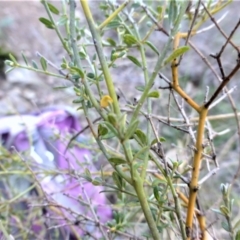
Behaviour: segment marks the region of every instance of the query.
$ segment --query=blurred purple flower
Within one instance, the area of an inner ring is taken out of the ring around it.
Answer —
[[[91,160],[91,154],[89,150],[79,148],[76,145],[65,152],[66,147],[69,140],[69,136],[77,132],[81,129],[77,116],[69,110],[55,109],[46,110],[39,114],[15,116],[8,116],[0,119],[0,133],[3,145],[9,150],[13,146],[20,154],[24,151],[29,150],[33,171],[40,167],[47,170],[69,170],[54,177],[40,175],[36,175],[47,198],[48,202],[52,202],[57,205],[57,214],[53,209],[48,213],[57,215],[64,220],[59,220],[58,224],[67,225],[68,221],[72,223],[77,221],[80,225],[74,227],[76,233],[81,236],[86,232],[90,232],[94,236],[98,238],[101,237],[101,233],[93,222],[86,221],[82,215],[86,216],[97,221],[94,215],[93,210],[101,223],[105,223],[112,218],[112,211],[108,204],[106,196],[102,192],[104,187],[98,186],[93,186],[91,182],[85,180],[79,175],[84,175],[85,168],[88,168],[90,172],[97,170]],[[33,223],[32,229],[36,232],[40,231],[41,227]],[[92,209],[89,206],[82,204],[82,201],[89,203],[89,198]],[[72,232],[73,228],[64,226],[65,230]],[[83,141],[82,137],[78,137],[77,141]],[[31,138],[31,144],[28,142]],[[70,173],[74,171],[75,175]]]

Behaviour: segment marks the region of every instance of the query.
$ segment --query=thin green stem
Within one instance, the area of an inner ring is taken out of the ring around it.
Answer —
[[[53,73],[48,71],[43,71],[45,70],[38,69],[31,67],[23,65],[22,65],[19,64],[14,67],[19,68],[26,69],[28,70],[40,73],[50,76],[53,76],[54,77],[63,79],[68,80],[72,82],[72,80],[67,78],[66,76],[58,74]]]
[[[179,202],[178,196],[172,182],[172,178],[171,180],[170,176],[167,176],[168,185],[169,185],[174,199],[175,207],[175,211],[177,215],[177,216],[180,226],[182,238],[182,240],[186,240],[187,238],[185,228],[185,226],[183,222],[181,211],[181,206]]]
[[[53,18],[52,14],[49,8],[46,0],[41,0],[41,1],[43,4],[49,17],[51,22],[53,23],[54,27],[55,30],[64,48],[67,52],[70,57],[72,56],[72,53],[68,47],[66,42],[63,38],[59,29]]]
[[[78,52],[78,48],[76,42],[76,36],[75,19],[75,9],[76,5],[75,0],[70,0],[70,4],[69,2],[70,8],[70,32],[71,46],[74,53],[72,57],[73,58],[73,62],[76,62],[77,66],[81,69],[82,68],[81,64],[81,60],[79,55]]]
[[[133,182],[136,193],[145,217],[151,232],[152,236],[154,240],[160,240],[160,236],[156,223],[154,219],[151,211],[150,208],[143,186],[143,182],[141,178],[136,170],[132,170],[134,171],[133,175],[135,176],[133,180],[135,182]]]
[[[105,148],[103,144],[97,135],[93,132],[92,133],[99,147],[106,158],[109,159],[109,156],[106,149]],[[131,178],[130,178],[123,172],[119,166],[112,165],[113,168],[117,171],[119,175],[123,178],[131,185],[132,185],[132,181]],[[87,120],[91,130],[92,130],[91,124],[89,120],[88,113],[88,112],[84,103],[82,105],[84,112],[84,114]]]
[[[168,51],[173,40],[173,36],[177,33],[179,26],[184,15],[188,4],[188,1],[184,1],[180,4],[182,4],[179,14],[175,22],[173,30],[172,29],[171,34],[162,52],[159,57],[155,66],[152,74],[149,80],[141,97],[139,100],[132,117],[131,120],[131,122],[136,121],[134,120],[138,117],[139,111],[140,111],[143,104],[156,78],[158,73],[163,66],[164,60],[167,55]]]
[[[91,12],[88,5],[88,1],[86,0],[80,0],[84,13],[90,29],[92,36],[94,45],[97,52],[98,56],[102,69],[105,79],[106,84],[108,89],[108,92],[113,101],[113,105],[114,111],[117,115],[120,115],[120,110],[117,96],[113,82],[112,77],[110,73],[108,65],[104,55],[101,38],[98,30],[93,19]]]
[[[67,10],[66,5],[66,3],[67,5],[66,0],[62,0],[62,3],[63,13],[66,17],[67,15]],[[68,36],[69,38],[70,36],[70,31],[68,22],[66,20],[65,26],[66,32]]]
[[[10,240],[13,238],[11,237],[10,237],[8,233],[7,232],[7,231],[3,225],[1,219],[0,220],[0,229],[6,239],[6,240]]]
[[[147,84],[149,81],[149,75],[148,75],[146,59],[145,50],[143,44],[140,44],[140,50],[142,61],[143,70],[144,74],[145,83]],[[150,151],[146,151],[144,158],[144,160],[141,174],[141,178],[144,179],[145,179],[146,175],[146,172],[148,164],[149,156],[148,158],[149,152]],[[151,125],[148,120],[147,125],[147,144],[150,144],[151,132]],[[151,100],[149,97],[147,100],[147,111],[148,115],[150,115],[152,111],[152,105]]]
[[[99,25],[98,29],[101,30],[115,18],[128,4],[131,0],[128,0],[126,1],[115,10],[107,19],[105,19],[103,23]]]
[[[129,147],[129,141],[125,142],[127,143],[123,143],[123,146],[126,157],[128,159],[131,170],[131,174],[133,186],[135,190],[142,209],[147,222],[152,235],[154,240],[158,240],[161,238],[160,237],[155,220],[154,219],[148,202],[147,197],[145,193],[143,185],[144,181],[140,176],[135,166],[134,167],[134,162],[132,162],[132,158],[133,158],[131,149]]]

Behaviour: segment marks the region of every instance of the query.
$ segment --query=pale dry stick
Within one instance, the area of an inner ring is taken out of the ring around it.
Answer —
[[[216,167],[220,167],[219,166],[216,156],[217,156],[216,153],[215,147],[213,143],[214,134],[210,123],[207,119],[206,122],[207,128],[207,135],[209,142],[209,144],[211,148],[213,160],[215,163]]]
[[[170,123],[170,119],[169,121],[170,117],[170,111],[171,99],[171,95],[169,92],[169,94],[168,97],[169,95],[168,100],[168,105],[167,103],[168,109],[168,113],[167,114],[168,120],[167,121],[169,125]],[[173,92],[171,90],[170,88],[170,92]]]
[[[203,0],[200,0],[201,3],[204,8],[204,9],[207,13],[212,22],[214,23],[217,28],[226,39],[227,40],[225,44],[223,46],[220,52],[219,51],[219,56],[221,55],[228,43],[230,43],[235,50],[239,53],[240,51],[240,49],[230,40],[234,33],[238,27],[240,23],[240,19],[239,18],[239,22],[238,22],[233,30],[229,36],[226,35],[222,29],[218,24],[214,17],[212,15],[208,10],[205,5],[202,1]]]
[[[202,29],[197,31],[196,33],[197,34],[195,35],[200,34],[204,32],[208,31],[214,27],[215,27],[215,24],[211,24],[211,25]],[[228,15],[228,11],[226,12],[216,21],[218,24]]]
[[[164,33],[165,35],[169,36],[169,33],[163,28],[162,24],[157,21],[149,11],[146,5],[145,4],[141,4],[141,6],[146,13],[147,15],[156,26],[158,31],[160,31]],[[162,20],[163,22],[163,17]]]
[[[157,145],[159,156],[163,159],[166,173],[166,178],[172,193],[174,199],[176,216],[176,221],[179,225],[179,229],[181,229],[181,234],[183,239],[186,239],[186,233],[184,227],[183,221],[181,217],[181,210],[177,195],[176,190],[174,187],[170,178],[167,160],[163,149],[162,144],[159,140],[158,135],[155,128],[153,123],[151,117],[147,116],[147,118],[150,122],[152,129],[157,140]]]
[[[154,134],[156,138],[157,142],[157,150],[159,155],[163,160],[165,168],[166,174],[168,175],[169,173],[167,161],[165,157],[165,154],[163,149],[162,144],[160,141],[157,133],[151,118],[150,115],[147,115],[145,116],[150,123]]]
[[[199,0],[198,1],[197,6],[196,6],[192,22],[191,23],[190,27],[188,31],[187,38],[186,36],[185,44],[183,45],[187,46],[189,39],[193,30],[194,25],[197,18],[200,6],[201,1]],[[180,61],[179,62],[180,64]]]
[[[59,68],[49,60],[41,54],[38,52],[36,52],[37,56],[45,59],[47,63],[48,64],[58,71],[59,74],[65,77],[65,79],[71,82],[72,83],[74,84],[72,85],[79,87],[77,83],[77,82],[70,78],[72,77],[68,76],[70,75],[65,73],[62,71],[63,70]]]
[[[237,89],[237,86],[232,87],[230,90],[225,89],[225,93],[220,97],[216,100],[209,106],[209,110],[213,108],[214,107],[223,100],[227,97],[228,97],[229,93],[230,94]]]
[[[207,117],[207,120],[211,121],[215,120],[219,120],[231,118],[235,117],[235,114],[233,113],[228,113],[230,114],[225,114],[211,115]],[[156,115],[157,114],[151,114],[150,116],[158,120],[168,121],[168,117]],[[178,118],[173,118],[173,117],[169,119],[171,120],[169,121],[174,122],[184,122],[184,119]],[[198,122],[199,119],[196,117],[192,117],[194,118],[190,118],[189,120],[191,123]],[[133,110],[131,109],[125,108],[121,108],[122,111],[129,112],[133,112]],[[148,114],[144,112],[140,112],[144,115],[146,115]],[[238,111],[237,116],[240,116],[240,112],[239,113]]]
[[[202,151],[202,156],[208,159],[213,160],[213,157],[203,152]],[[197,151],[196,150],[195,146],[186,145],[193,151]]]
[[[109,239],[102,227],[99,223],[100,222],[94,209],[90,199],[88,195],[85,190],[85,189],[82,184],[80,180],[79,183],[85,196],[87,200],[87,203],[93,215],[94,219],[99,227],[100,230],[104,237],[104,239],[109,240]]]
[[[227,154],[235,143],[237,138],[237,133],[236,133],[230,137],[224,144],[224,146],[220,149],[222,150],[218,153],[218,157],[219,161]]]
[[[62,69],[59,68],[49,60],[40,53],[37,51],[36,54],[37,56],[46,60],[47,64],[48,64],[58,71],[59,73],[60,74],[64,76],[68,75],[67,74],[63,73]]]
[[[206,86],[206,91],[204,101],[205,104],[208,100],[209,90],[209,86]]]
[[[177,106],[180,112],[183,117],[184,121],[188,126],[188,131],[190,136],[191,136],[193,143],[197,142],[196,141],[196,139],[194,133],[190,124],[189,119],[186,114],[183,107],[183,103],[182,101],[182,105],[180,105],[174,92],[172,90],[172,95]]]
[[[210,68],[214,75],[218,80],[219,81],[221,82],[222,80],[221,78],[213,67],[209,61],[201,52],[189,39],[189,42],[188,42],[191,47],[200,57],[206,65]]]
[[[195,22],[197,18],[200,6],[201,1],[199,0],[198,1],[197,6],[196,6],[192,22],[191,23],[190,27],[188,31],[187,37],[186,37],[184,45],[187,46],[188,44],[188,42],[192,33]],[[183,55],[181,55],[179,59],[177,64],[180,65],[181,61],[182,61]]]
[[[221,83],[215,91],[212,96],[209,100],[204,106],[206,107],[204,108],[209,108],[209,107],[212,103],[217,97],[219,94],[229,82],[235,74],[236,74],[240,67],[240,60],[237,64],[232,70],[229,74],[229,75],[225,77]]]
[[[178,126],[172,125],[170,122],[169,124],[167,119],[167,122],[164,121],[160,119],[158,119],[158,121],[168,126],[183,132],[189,134],[189,131]],[[184,125],[187,126],[189,125]]]
[[[31,172],[32,176],[33,176],[34,180],[40,188],[45,197],[46,200],[48,200],[48,197],[45,192],[40,182],[37,178],[35,174],[32,169],[27,162],[22,156],[20,152],[18,152],[16,148],[14,146],[10,147],[15,151],[26,167],[28,168],[29,172]]]
[[[199,179],[199,183],[198,181],[199,185],[201,185],[211,177],[216,174],[219,169],[220,171],[220,168],[216,167],[218,168],[213,169],[206,174],[208,175],[204,176],[200,181]]]

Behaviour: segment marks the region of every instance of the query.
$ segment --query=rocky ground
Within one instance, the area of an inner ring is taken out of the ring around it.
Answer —
[[[32,59],[39,60],[35,53],[39,52],[55,64],[59,63],[64,55],[60,42],[53,31],[46,28],[37,20],[41,17],[47,17],[43,5],[38,1],[0,1],[0,45],[2,49],[13,52],[22,63],[21,50],[31,61]],[[21,113],[36,110],[42,107],[57,104],[61,104],[70,105],[73,98],[73,92],[69,89],[58,91],[51,90],[55,86],[61,86],[66,84],[58,79],[41,75],[26,70],[18,69],[8,74],[6,78],[0,81],[0,115],[19,112]],[[129,96],[135,96],[137,93],[132,85],[139,81],[143,81],[142,76],[136,75],[136,68],[130,67],[128,63],[123,61],[121,66],[113,72],[115,83]],[[189,59],[183,61],[182,75],[189,77],[190,82],[208,82],[213,80],[209,71],[198,56],[194,54]],[[224,40],[216,29],[204,35],[200,38],[192,38],[195,45],[207,56],[213,51],[218,51]],[[238,18],[237,10],[239,2],[235,2],[228,9],[230,12],[221,25],[228,35]],[[152,38],[158,47],[165,38],[155,32]],[[227,63],[230,69],[235,60],[235,56],[232,56],[232,60],[228,58]],[[234,35],[234,39],[240,39],[240,33],[239,31]],[[150,68],[154,59],[150,56],[148,60]],[[61,7],[61,1],[53,1],[57,6]],[[77,5],[80,17],[81,13],[79,4]],[[232,84],[237,84],[235,79]],[[232,54],[231,50],[227,55]],[[126,84],[128,91],[125,91]],[[132,88],[128,87],[131,83]]]

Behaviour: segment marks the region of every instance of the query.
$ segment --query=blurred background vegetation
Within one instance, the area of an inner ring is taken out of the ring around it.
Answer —
[[[13,53],[21,63],[21,50],[30,59],[36,59],[36,52],[39,52],[55,64],[59,65],[64,54],[61,44],[53,31],[44,27],[37,19],[47,16],[43,7],[38,1],[0,1],[0,69],[4,68],[1,61],[7,59],[9,52]],[[73,106],[72,102],[75,98],[75,92],[70,88],[56,90],[52,88],[71,85],[65,81],[21,69],[16,69],[5,76],[2,70],[0,76],[0,115],[25,113],[36,111],[45,106],[56,105],[66,105]],[[237,143],[237,132],[236,119],[232,118],[211,121],[211,125],[217,133],[228,129],[229,132],[214,139],[215,148],[219,149],[217,156],[220,165],[220,169],[215,176],[205,183],[205,187],[200,192],[200,196],[206,204],[205,209],[210,209],[216,207],[217,199],[221,200],[220,184],[231,181],[239,163],[239,147]],[[206,86],[209,86],[211,95],[219,84],[209,69],[192,49],[184,57],[180,69],[180,78],[181,86],[198,102],[203,101]],[[143,75],[138,74],[137,66],[130,65],[128,59],[123,59],[112,71],[114,82],[119,90],[119,95],[123,94],[127,100],[133,102],[140,94],[136,87],[144,84]],[[189,142],[189,136],[183,136],[180,132],[160,123],[159,132],[166,141],[166,154],[174,157],[178,155],[181,161],[189,161],[189,157],[185,150]],[[218,53],[225,40],[216,28],[212,29],[195,36],[191,40],[194,44],[206,57],[218,72],[219,71],[216,61],[209,56],[212,53]],[[221,12],[215,15],[216,20],[226,13],[228,14],[219,24],[228,36],[239,17],[239,1],[234,1]],[[161,98],[154,101],[154,113],[161,116],[168,116],[168,91],[160,90]],[[230,72],[236,61],[237,57],[231,48],[227,48],[222,59],[225,70]],[[209,112],[209,115],[225,114],[233,112],[227,98]],[[239,205],[240,201],[239,195],[240,187],[239,181],[236,181],[233,187],[232,194],[235,200],[234,221],[240,219]],[[166,41],[167,37],[155,30],[149,39],[160,50]],[[91,4],[96,18],[99,22],[103,21],[105,13],[100,1],[92,1]],[[240,96],[238,88],[232,93],[238,112],[240,111]],[[149,51],[147,58],[149,70],[151,70],[151,62],[156,61],[156,56],[153,51]],[[239,85],[240,73],[237,73],[229,84],[229,88]],[[232,39],[235,44],[240,46],[240,29],[238,29]],[[215,225],[217,232],[221,223],[215,213],[211,213],[210,219],[218,221]],[[77,1],[77,16],[84,22],[84,16]],[[173,105],[171,112],[171,117],[179,117],[179,113]],[[167,68],[162,72],[171,79],[171,68]],[[152,88],[158,89],[164,83],[159,79]],[[53,1],[54,5],[61,9],[61,1]],[[202,27],[203,28],[213,24],[209,19]],[[188,117],[196,117],[196,113],[188,111]],[[124,109],[125,102],[121,96],[120,101]],[[219,236],[227,236],[223,229]],[[115,36],[106,34],[105,39]],[[82,125],[87,124],[81,116]],[[152,1],[156,6],[159,2]],[[168,29],[167,23],[164,28]]]

